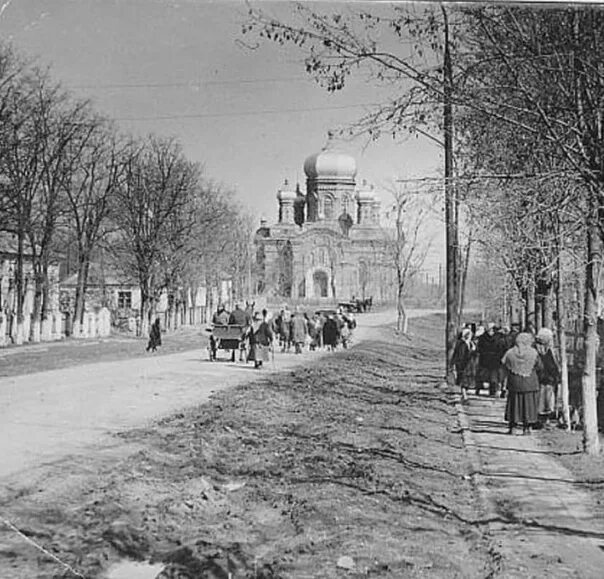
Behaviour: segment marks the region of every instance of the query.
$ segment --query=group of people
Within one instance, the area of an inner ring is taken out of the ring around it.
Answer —
[[[560,373],[553,347],[553,332],[547,328],[542,328],[536,333],[529,331],[521,331],[518,324],[514,324],[511,329],[490,323],[486,326],[473,327],[469,325],[462,329],[454,350],[452,360],[456,376],[456,383],[460,386],[462,403],[468,403],[468,389],[475,389],[477,396],[486,387],[490,396],[507,398],[505,417],[510,435],[517,426],[522,428],[524,433],[529,433],[535,425],[546,425],[556,414],[557,389],[560,379]]]
[[[346,348],[351,344],[353,330],[356,326],[355,316],[340,309],[334,312],[318,311],[310,316],[299,307],[291,311],[287,305],[283,306],[275,317],[268,310],[255,311],[253,303],[242,309],[240,304],[235,304],[233,311],[227,312],[224,305],[220,305],[212,320],[213,326],[242,326],[240,361],[244,355],[249,363],[253,360],[255,368],[261,368],[264,362],[269,361],[269,355],[274,352],[274,347],[278,346],[282,352],[289,352],[293,349],[296,354],[300,354],[306,348],[313,351],[324,348],[334,351],[340,346]],[[215,359],[218,346],[215,338],[211,335],[210,340],[211,359]],[[234,350],[231,357],[234,362]]]

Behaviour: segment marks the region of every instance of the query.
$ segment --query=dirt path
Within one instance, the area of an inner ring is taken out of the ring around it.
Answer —
[[[486,508],[493,521],[490,525],[493,547],[500,558],[502,577],[572,577],[595,578],[604,576],[604,522],[599,516],[592,498],[573,478],[572,474],[555,459],[556,453],[542,448],[536,435],[524,436],[508,435],[503,420],[505,400],[473,396],[469,406],[459,407],[467,446],[472,458],[475,480],[485,502]]]
[[[199,350],[171,354],[85,365],[0,379],[0,480],[10,474],[56,460],[63,456],[87,452],[90,444],[112,444],[110,435],[130,427],[139,426],[159,417],[186,407],[204,403],[213,392],[248,381],[257,377],[251,365],[225,362],[209,363],[206,351]],[[306,352],[301,355],[276,353],[274,361],[262,372],[268,374],[306,363],[326,354],[322,352]],[[361,341],[392,319],[392,311],[360,315],[355,341]],[[425,310],[411,312],[412,318],[426,315]]]

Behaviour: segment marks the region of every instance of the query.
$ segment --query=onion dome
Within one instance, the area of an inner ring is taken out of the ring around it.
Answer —
[[[328,137],[328,142],[319,153],[309,156],[304,163],[304,169],[306,176],[310,179],[325,179],[348,180],[354,180],[357,170],[355,158],[337,149],[332,136],[331,132]]]
[[[363,180],[362,186],[358,190],[356,194],[356,199],[360,202],[368,203],[371,202],[375,202],[376,200],[374,192],[373,187],[368,185],[366,180]]]
[[[293,203],[297,198],[297,194],[295,190],[292,191],[286,178],[282,187],[277,194],[277,199],[281,202],[285,201],[289,201]]]

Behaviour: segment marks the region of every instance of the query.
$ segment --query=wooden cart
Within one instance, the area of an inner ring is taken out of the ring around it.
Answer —
[[[231,361],[235,361],[235,357],[237,350],[239,353],[239,360],[246,360],[247,351],[245,334],[246,326],[236,325],[218,325],[214,324],[211,329],[210,342],[208,348],[210,360],[217,360],[217,354],[219,350],[228,351],[231,353]]]

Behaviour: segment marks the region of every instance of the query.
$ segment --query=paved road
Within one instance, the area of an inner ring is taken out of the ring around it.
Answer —
[[[203,403],[214,391],[239,384],[259,376],[251,365],[223,362],[209,363],[206,352],[190,351],[174,354],[94,364],[0,379],[0,479],[74,453],[86,452],[90,444],[109,442],[111,434],[142,424],[185,407]],[[362,340],[392,319],[392,312],[359,315],[359,326],[355,333],[355,340]],[[274,367],[271,362],[263,372],[273,372],[290,368],[326,354],[322,352],[307,352],[301,355],[276,353]],[[411,317],[418,317],[430,312],[426,310],[411,311]]]

